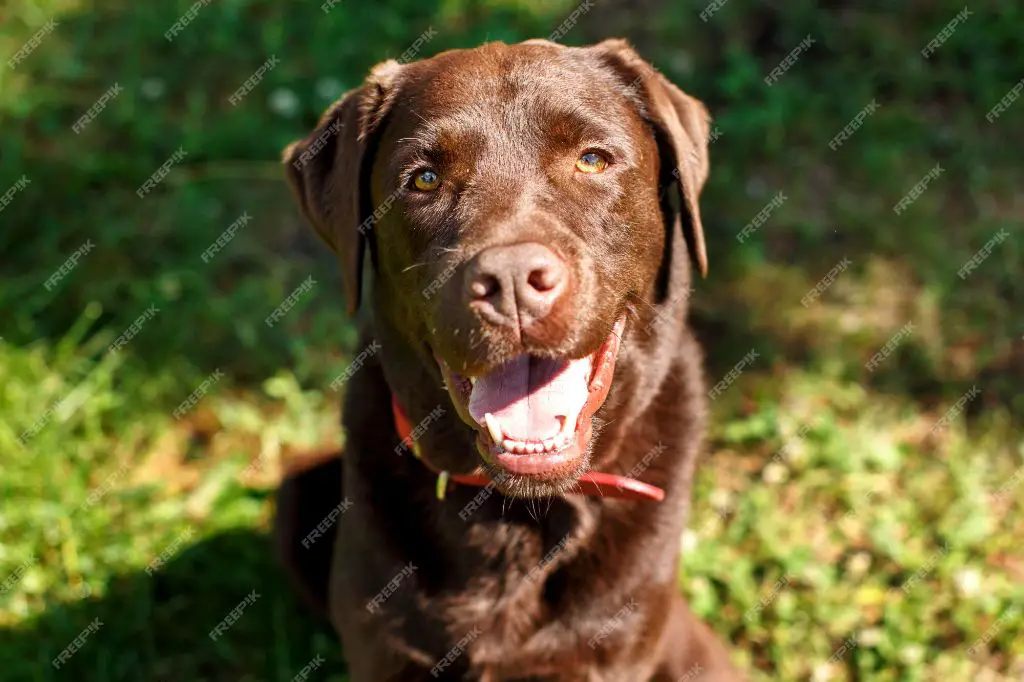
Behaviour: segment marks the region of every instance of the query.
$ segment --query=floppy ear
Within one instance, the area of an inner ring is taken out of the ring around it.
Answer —
[[[352,316],[358,309],[361,295],[362,267],[366,229],[361,223],[372,212],[368,177],[372,169],[375,143],[374,133],[378,131],[395,98],[397,76],[402,66],[391,59],[375,66],[363,86],[346,93],[324,113],[315,129],[305,138],[288,145],[282,154],[289,183],[305,218],[336,254],[343,272],[348,312]]]
[[[677,183],[684,211],[682,223],[689,251],[702,276],[706,276],[708,267],[705,242],[699,207],[699,195],[709,174],[708,139],[710,128],[709,114],[703,103],[680,90],[641,58],[624,39],[611,39],[594,46],[601,60],[610,67],[628,84],[625,93],[635,102],[643,116],[655,127],[663,156],[662,165],[673,168],[671,173]]]

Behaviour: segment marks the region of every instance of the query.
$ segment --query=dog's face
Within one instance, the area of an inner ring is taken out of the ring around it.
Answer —
[[[484,465],[503,488],[537,496],[567,489],[586,468],[592,432],[591,417],[607,397],[629,311],[665,295],[666,268],[687,266],[667,261],[666,245],[676,220],[664,188],[677,183],[681,191],[681,217],[692,256],[705,269],[703,237],[695,200],[707,173],[705,110],[644,63],[623,41],[608,41],[592,48],[567,48],[542,40],[515,45],[491,44],[472,50],[451,51],[408,66],[389,61],[375,68],[365,86],[348,94],[324,116],[316,131],[285,151],[289,174],[305,214],[343,261],[351,311],[358,305],[363,244],[370,243],[375,273],[374,306],[443,377],[455,410],[477,433],[477,448]]]

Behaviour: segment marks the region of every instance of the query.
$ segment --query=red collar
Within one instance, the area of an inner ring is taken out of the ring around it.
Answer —
[[[665,494],[661,488],[628,477],[599,472],[587,472],[578,479],[577,486],[572,492],[589,496],[638,500],[662,501]],[[437,489],[438,497],[443,499],[448,484],[452,483],[475,487],[485,487],[491,484],[491,479],[483,474],[461,474],[453,475],[437,468],[424,458],[412,438],[413,425],[396,396],[392,393],[392,405],[394,421],[400,439],[407,444],[421,462],[439,476]]]

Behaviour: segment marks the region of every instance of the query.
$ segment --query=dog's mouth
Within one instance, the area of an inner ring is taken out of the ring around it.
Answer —
[[[585,467],[592,434],[591,418],[604,402],[610,389],[625,320],[622,316],[597,351],[583,358],[573,359],[544,358],[523,353],[481,376],[469,377],[454,373],[443,360],[438,360],[454,405],[462,420],[478,429],[477,448],[485,463],[508,474],[538,481],[551,481],[578,476]]]

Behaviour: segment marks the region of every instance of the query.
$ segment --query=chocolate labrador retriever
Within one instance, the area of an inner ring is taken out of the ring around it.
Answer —
[[[340,636],[353,682],[410,682],[422,680],[667,682],[741,680],[714,634],[692,616],[679,591],[679,555],[706,412],[699,349],[685,321],[693,261],[703,274],[707,263],[697,197],[708,174],[706,109],[651,68],[621,39],[579,49],[535,40],[450,51],[416,63],[385,62],[325,113],[315,131],[283,152],[288,176],[303,214],[340,259],[350,313],[360,307],[364,255],[371,261],[370,318],[362,327],[362,352],[345,375],[345,455],[292,476],[278,493],[278,548],[306,600],[330,619]]]

